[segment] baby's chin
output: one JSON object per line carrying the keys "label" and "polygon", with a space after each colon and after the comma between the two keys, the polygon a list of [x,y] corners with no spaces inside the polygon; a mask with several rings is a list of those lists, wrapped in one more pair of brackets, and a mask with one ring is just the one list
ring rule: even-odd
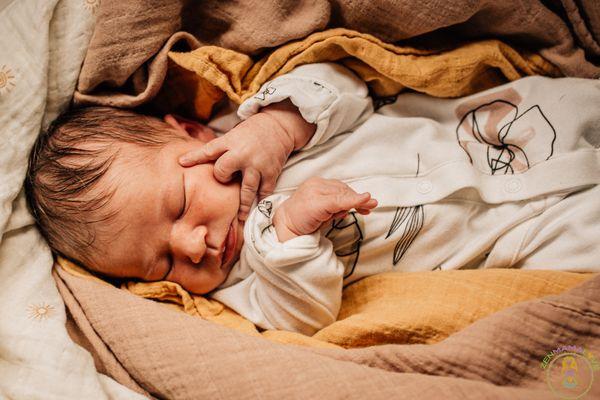
{"label": "baby's chin", "polygon": [[237,238],[235,255],[233,259],[234,263],[234,264],[239,260],[241,253],[242,248],[244,244],[244,228],[245,222],[238,219],[238,223]]}

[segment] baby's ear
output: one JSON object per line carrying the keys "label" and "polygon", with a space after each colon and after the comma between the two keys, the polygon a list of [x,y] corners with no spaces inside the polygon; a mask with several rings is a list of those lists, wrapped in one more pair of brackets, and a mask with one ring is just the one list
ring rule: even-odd
{"label": "baby's ear", "polygon": [[216,137],[213,130],[207,126],[200,123],[196,121],[190,120],[176,115],[168,114],[164,117],[164,121],[175,129],[190,136],[191,137],[196,138],[204,142],[208,142],[212,140]]}

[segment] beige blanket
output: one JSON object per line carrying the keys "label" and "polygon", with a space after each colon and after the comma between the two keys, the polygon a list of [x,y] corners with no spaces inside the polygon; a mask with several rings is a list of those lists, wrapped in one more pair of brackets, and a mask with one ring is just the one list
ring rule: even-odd
{"label": "beige blanket", "polygon": [[[466,270],[405,273],[387,273],[369,277],[346,287],[343,292],[342,305],[337,322],[320,330],[311,337],[287,331],[261,331],[252,323],[220,303],[207,297],[190,294],[174,282],[124,282],[120,288],[139,296],[159,301],[189,315],[223,325],[254,336],[261,336],[280,343],[297,344],[315,347],[340,347],[349,348],[396,343],[435,343],[464,328],[477,320],[522,301],[538,298],[552,294],[559,294],[593,277],[594,275],[558,271],[497,269],[483,270]],[[102,280],[64,259],[58,258],[58,267],[72,275],[110,285]]]}
{"label": "beige blanket", "polygon": [[80,76],[75,99],[79,104],[100,104],[133,107],[144,104],[158,93],[167,72],[167,52],[171,50],[194,49],[201,45],[212,44],[250,54],[256,54],[329,27],[343,27],[371,34],[387,42],[399,42],[403,46],[442,50],[460,47],[464,42],[493,38],[501,40],[519,52],[537,52],[567,76],[600,77],[600,11],[596,0],[555,0],[550,2],[538,0],[514,2],[479,0],[435,1],[397,0],[310,0],[306,1],[280,0],[247,0],[235,1],[209,0],[198,2],[187,0],[103,0],[98,9],[97,23]]}
{"label": "beige blanket", "polygon": [[[569,395],[587,392],[587,399],[600,397],[600,362],[600,275],[564,293],[520,303],[479,320],[466,328],[435,344],[389,345],[350,350],[313,348],[283,345],[218,325],[139,297],[110,285],[72,274],[58,268],[53,273],[72,318],[69,326],[74,338],[94,354],[97,368],[132,389],[161,398],[178,399],[210,398],[215,399],[317,399],[391,399],[553,399],[552,390]],[[506,271],[514,273],[512,278],[505,277],[493,293],[474,292],[467,282],[452,277],[445,286],[430,280],[429,293],[439,300],[444,299],[444,290],[454,287],[448,294],[447,303],[432,301],[444,321],[468,318],[479,303],[492,296],[500,303],[515,294],[512,281],[519,281],[519,271]],[[577,386],[567,390],[561,383],[565,373],[564,364],[568,368],[576,367]],[[423,330],[412,331],[416,337],[426,333],[438,322],[423,315]],[[410,304],[397,304],[398,322],[411,309]],[[534,278],[531,283],[539,289],[557,283]],[[406,297],[418,309],[418,301],[431,302],[421,291],[421,299]],[[462,292],[461,309],[452,307],[457,294]],[[440,280],[445,272],[428,274]],[[566,358],[565,351],[574,353],[573,360]],[[407,287],[417,282],[408,278]],[[379,331],[380,338],[390,331]],[[494,279],[487,283],[494,287]],[[411,342],[410,334],[404,340]]]}

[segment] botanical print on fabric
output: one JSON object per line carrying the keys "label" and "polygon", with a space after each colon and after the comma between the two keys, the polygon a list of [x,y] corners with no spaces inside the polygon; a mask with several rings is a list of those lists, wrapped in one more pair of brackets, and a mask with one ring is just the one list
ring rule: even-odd
{"label": "botanical print on fabric", "polygon": [[539,105],[530,106],[524,111],[520,112],[519,108],[522,98],[514,88],[508,88],[498,92],[474,98],[462,103],[456,108],[455,113],[460,121],[456,129],[456,135],[459,144],[467,154],[471,163],[484,173],[497,174],[511,174],[524,172],[537,163],[547,160],[553,155],[556,136],[555,129]]}
{"label": "botanical print on fabric", "polygon": [[334,219],[330,228],[325,235],[333,243],[335,255],[341,260],[345,267],[344,279],[352,275],[358,262],[362,242],[364,237],[363,233],[364,227],[364,220],[363,216],[355,212],[350,212],[344,219]]}
{"label": "botanical print on fabric", "polygon": [[412,207],[397,207],[391,224],[385,238],[386,240],[402,227],[400,239],[397,242],[394,249],[392,263],[394,266],[398,264],[402,257],[411,245],[422,228],[424,221],[424,214],[423,205]]}

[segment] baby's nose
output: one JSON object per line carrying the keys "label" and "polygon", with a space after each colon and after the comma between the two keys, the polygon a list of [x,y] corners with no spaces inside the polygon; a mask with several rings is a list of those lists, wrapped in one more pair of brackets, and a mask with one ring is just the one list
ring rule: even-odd
{"label": "baby's nose", "polygon": [[179,256],[188,258],[192,263],[197,264],[201,261],[205,254],[207,248],[205,238],[206,238],[207,230],[205,226],[198,226],[187,232],[187,234],[182,235],[181,240],[178,240],[175,246],[174,250]]}
{"label": "baby's nose", "polygon": [[192,234],[192,243],[190,243],[192,247],[189,253],[189,258],[193,263],[198,264],[206,253],[206,239],[207,230],[205,226],[200,226],[195,228]]}

